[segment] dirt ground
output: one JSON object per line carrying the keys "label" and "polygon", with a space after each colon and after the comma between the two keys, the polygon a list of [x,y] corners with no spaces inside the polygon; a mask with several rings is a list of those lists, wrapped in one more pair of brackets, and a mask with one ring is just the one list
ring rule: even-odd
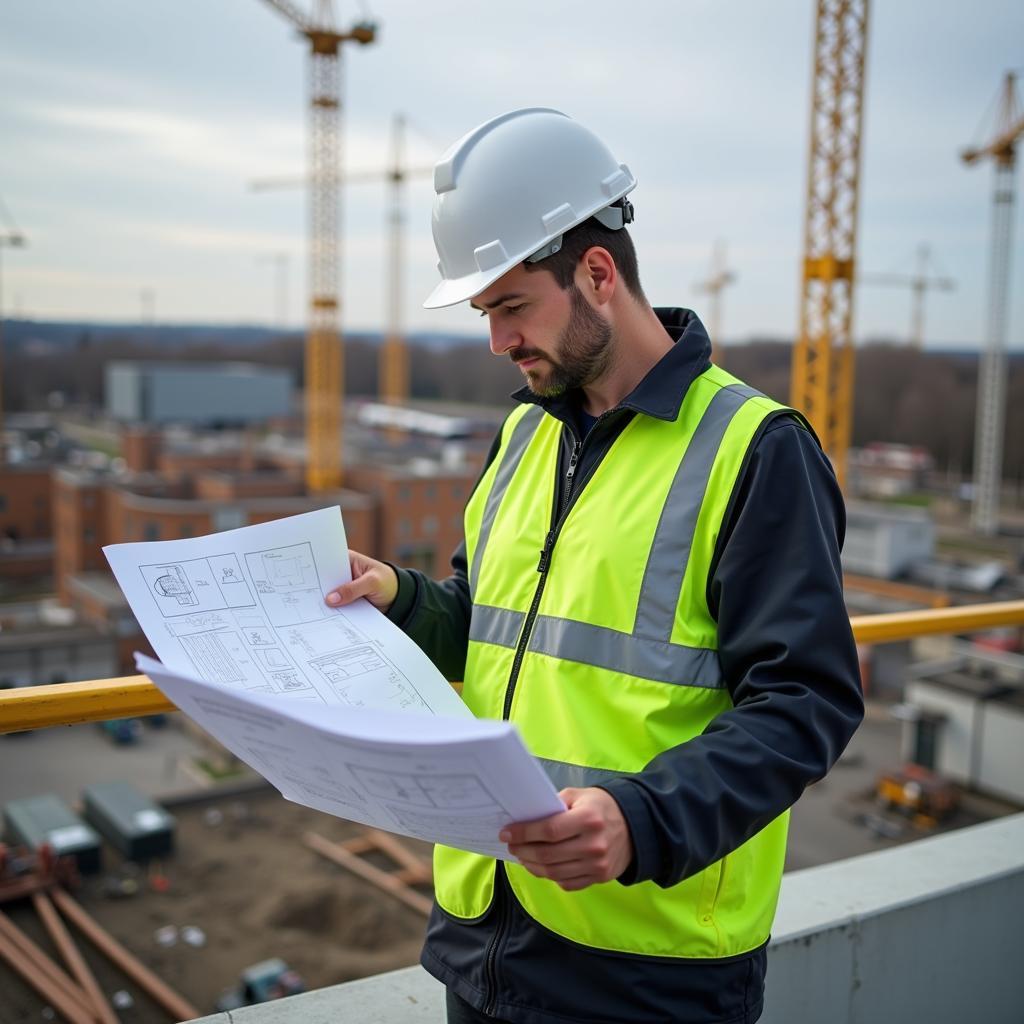
{"label": "dirt ground", "polygon": [[[416,963],[426,918],[303,845],[302,834],[311,830],[335,841],[358,834],[358,826],[285,801],[268,787],[245,795],[170,807],[177,820],[177,851],[160,865],[170,885],[166,892],[155,892],[147,872],[138,875],[139,894],[115,899],[103,894],[103,878],[118,874],[121,858],[109,848],[104,849],[104,873],[85,879],[75,898],[114,936],[203,1014],[213,1012],[217,996],[236,983],[243,968],[271,957],[280,957],[301,975],[310,990]],[[83,939],[79,944],[106,995],[124,989],[132,996],[134,1006],[117,1011],[124,1024],[162,1024],[171,1018],[136,989]],[[0,1024],[20,1024],[57,1019],[45,1010],[45,1001],[0,960]],[[56,959],[56,954],[28,902],[4,906],[5,912]],[[192,925],[205,934],[203,946],[193,946],[181,939],[180,929]],[[180,930],[173,946],[161,946],[154,933],[169,925]],[[403,839],[413,851],[429,857],[429,845]],[[390,867],[386,860],[375,860],[379,867]]]}

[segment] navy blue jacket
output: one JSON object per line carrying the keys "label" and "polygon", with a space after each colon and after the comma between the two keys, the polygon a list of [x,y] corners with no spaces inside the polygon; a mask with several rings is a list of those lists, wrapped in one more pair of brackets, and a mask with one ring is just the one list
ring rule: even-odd
{"label": "navy blue jacket", "polygon": [[[714,720],[700,736],[658,755],[641,773],[612,780],[604,786],[620,806],[633,838],[634,860],[617,882],[626,885],[648,880],[669,887],[731,852],[797,800],[806,786],[826,775],[864,716],[858,662],[843,595],[839,554],[846,527],[842,496],[829,463],[813,435],[786,412],[767,419],[751,446],[727,509],[707,585],[708,607],[718,623],[719,656],[734,707]],[[761,1014],[766,950],[720,960],[681,961],[599,952],[570,942],[537,925],[518,906],[499,863],[495,903],[480,921],[464,925],[434,906],[422,959],[424,967],[475,1008],[520,1024],[681,1021],[705,1024],[750,1024]],[[702,324],[689,309],[658,309],[657,315],[676,344],[616,408],[598,419],[588,435],[576,473],[573,501],[625,425],[637,414],[674,421],[690,382],[709,366],[710,343]],[[399,594],[389,614],[453,681],[463,676],[470,611],[465,545],[452,558],[453,575],[440,583],[414,571],[399,569]],[[563,468],[580,431],[579,393],[541,400],[525,388],[513,397],[538,404],[563,422]],[[556,494],[553,516],[563,495]]]}

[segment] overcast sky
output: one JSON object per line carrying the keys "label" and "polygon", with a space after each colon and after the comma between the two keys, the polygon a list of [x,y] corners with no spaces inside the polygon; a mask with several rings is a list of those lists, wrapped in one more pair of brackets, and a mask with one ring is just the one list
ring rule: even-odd
{"label": "overcast sky", "polygon": [[[301,189],[253,194],[249,179],[303,170],[306,132],[306,46],[278,13],[260,0],[36,0],[0,6],[0,198],[31,244],[26,250],[3,248],[3,313],[49,319],[138,320],[143,289],[153,291],[157,322],[274,322],[277,311],[271,253],[288,253],[288,324],[299,327],[305,311],[305,207]],[[345,161],[351,171],[385,166],[392,113],[408,114],[410,163],[431,164],[447,144],[477,123],[504,110],[535,104],[560,108],[594,129],[637,177],[635,234],[646,292],[655,305],[706,306],[694,285],[709,272],[713,242],[722,238],[737,282],[724,293],[722,327],[725,340],[792,335],[796,321],[805,187],[813,0],[578,0],[470,3],[453,0],[334,0],[339,27],[369,11],[381,24],[376,45],[345,49]],[[961,165],[958,148],[978,140],[1006,69],[1024,66],[1024,5],[1018,0],[888,0],[871,4],[858,257],[863,271],[911,273],[918,245],[930,243],[940,270],[958,281],[954,293],[929,293],[926,330],[928,347],[977,345],[984,334],[992,168]],[[386,188],[383,183],[348,186],[344,197],[343,296],[346,328],[380,328],[384,317]],[[408,329],[481,329],[468,307],[432,312],[419,308],[438,276],[429,227],[432,188],[425,178],[408,185],[405,319]],[[861,286],[854,320],[857,338],[905,336],[910,322],[909,290]],[[1012,276],[1011,348],[1024,348],[1024,235],[1018,195]]]}

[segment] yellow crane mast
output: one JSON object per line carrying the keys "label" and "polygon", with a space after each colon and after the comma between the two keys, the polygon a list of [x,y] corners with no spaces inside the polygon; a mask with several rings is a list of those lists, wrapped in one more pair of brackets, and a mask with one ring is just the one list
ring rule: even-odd
{"label": "yellow crane mast", "polygon": [[993,536],[998,528],[1006,396],[1006,341],[1010,262],[1015,192],[1014,172],[1017,140],[1024,134],[1024,118],[1016,98],[1015,75],[1007,72],[1001,92],[999,114],[994,136],[984,145],[963,150],[960,157],[969,165],[990,157],[995,165],[986,337],[979,370],[976,422],[972,522],[974,530]]}
{"label": "yellow crane mast", "polygon": [[355,23],[349,32],[338,32],[334,27],[331,0],[317,0],[315,17],[308,16],[288,0],[264,0],[291,21],[310,44],[310,114],[308,150],[310,230],[310,316],[305,353],[305,427],[307,451],[306,479],[308,490],[315,493],[338,488],[342,483],[342,440],[343,352],[339,318],[339,147],[341,101],[340,50],[343,43],[352,41],[364,46],[374,41],[377,26],[367,21]]}
{"label": "yellow crane mast", "polygon": [[817,0],[808,176],[799,330],[793,354],[791,378],[791,404],[806,414],[832,461],[841,485],[845,486],[846,458],[851,432],[853,382],[852,309],[861,150],[862,120],[869,0]]}
{"label": "yellow crane mast", "polygon": [[[403,114],[397,112],[392,119],[392,144],[390,166],[380,170],[367,169],[337,174],[337,185],[362,184],[384,180],[388,182],[390,199],[387,216],[389,240],[386,275],[388,283],[385,341],[381,348],[379,367],[379,390],[381,402],[400,406],[409,398],[409,380],[408,357],[401,320],[403,301],[402,291],[404,259],[405,185],[410,178],[433,176],[433,165],[408,165],[405,161],[405,139],[407,120]],[[255,191],[310,185],[306,177],[287,176],[257,179],[249,185]]]}

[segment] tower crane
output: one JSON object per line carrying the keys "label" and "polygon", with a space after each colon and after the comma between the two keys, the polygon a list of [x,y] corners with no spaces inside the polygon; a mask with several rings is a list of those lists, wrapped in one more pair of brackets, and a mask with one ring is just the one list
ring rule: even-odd
{"label": "tower crane", "polygon": [[[0,200],[0,216],[7,224],[7,230],[0,229],[0,256],[4,247],[23,247],[27,245],[27,239],[17,226],[2,200]],[[0,424],[2,424],[2,385],[3,381],[2,352],[3,315],[2,294],[2,267],[0,267]],[[2,444],[0,447],[0,460],[4,459],[5,455]]]}
{"label": "tower crane", "polygon": [[990,157],[994,164],[994,183],[986,335],[979,373],[976,420],[972,525],[979,532],[993,536],[997,531],[1001,481],[1003,438],[1005,426],[1006,340],[1011,245],[1015,194],[1014,170],[1017,140],[1024,134],[1024,119],[1016,95],[1015,74],[1006,73],[1001,93],[995,133],[987,144],[962,150],[961,157],[968,166]]}
{"label": "tower crane", "polygon": [[832,461],[840,484],[845,486],[846,458],[851,432],[853,380],[852,312],[869,0],[817,0],[809,157],[799,331],[793,354],[791,377],[791,404],[806,414]]}
{"label": "tower crane", "polygon": [[[408,358],[401,321],[403,272],[405,185],[409,178],[433,175],[433,166],[421,165],[408,166],[405,162],[405,139],[407,123],[404,114],[395,113],[392,123],[390,165],[385,169],[339,173],[337,180],[339,185],[357,184],[386,180],[390,186],[390,200],[388,212],[389,237],[388,266],[387,331],[380,358],[380,397],[386,403],[396,405],[404,403],[409,398],[409,381]],[[250,185],[256,191],[307,185],[309,178],[281,177],[255,180]]]}
{"label": "tower crane", "polygon": [[316,0],[315,16],[310,17],[289,0],[264,0],[296,26],[310,45],[309,199],[310,221],[310,320],[305,351],[305,429],[307,449],[306,483],[312,493],[339,488],[342,482],[342,438],[343,352],[338,313],[339,247],[339,144],[341,103],[340,48],[346,41],[368,46],[376,37],[376,25],[368,21],[355,22],[348,32],[338,32],[334,26],[331,0]]}
{"label": "tower crane", "polygon": [[724,366],[724,345],[720,337],[721,315],[721,291],[736,280],[736,274],[726,268],[725,243],[719,239],[713,248],[711,271],[710,276],[696,285],[698,291],[710,295],[709,330],[712,343],[712,361],[720,366]]}
{"label": "tower crane", "polygon": [[930,248],[926,243],[918,247],[916,273],[912,275],[900,274],[872,273],[859,274],[857,280],[857,284],[886,285],[911,288],[913,294],[909,342],[912,347],[918,350],[923,349],[924,329],[924,306],[926,292],[931,289],[949,291],[955,289],[955,282],[950,278],[942,276],[929,276],[928,269],[931,261]]}

